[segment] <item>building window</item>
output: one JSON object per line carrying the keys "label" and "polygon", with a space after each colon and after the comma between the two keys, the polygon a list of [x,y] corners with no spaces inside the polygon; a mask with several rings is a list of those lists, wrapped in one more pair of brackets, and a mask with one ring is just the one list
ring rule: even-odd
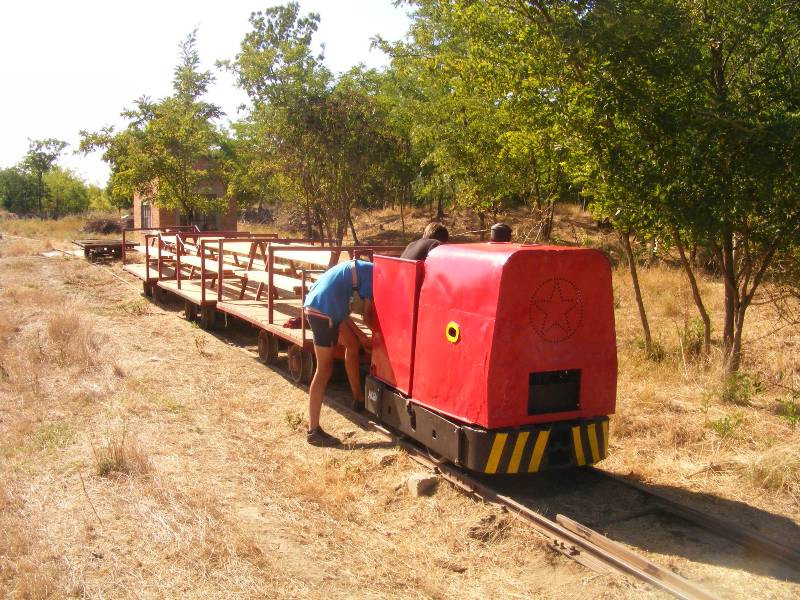
{"label": "building window", "polygon": [[144,202],[142,202],[140,207],[141,211],[141,228],[151,228],[151,204]]}

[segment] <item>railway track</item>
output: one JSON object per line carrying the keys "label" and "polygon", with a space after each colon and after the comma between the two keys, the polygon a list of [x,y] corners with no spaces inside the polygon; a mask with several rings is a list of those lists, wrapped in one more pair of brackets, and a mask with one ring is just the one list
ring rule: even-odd
{"label": "railway track", "polygon": [[[550,547],[571,559],[597,572],[617,572],[646,582],[676,597],[688,600],[718,598],[714,593],[634,552],[625,546],[606,537],[590,527],[562,514],[557,514],[552,518],[531,507],[530,490],[525,489],[525,481],[517,478],[483,478],[432,457],[427,449],[373,420],[368,413],[353,410],[340,400],[327,396],[326,401],[358,425],[380,433],[405,450],[411,458],[467,494],[501,507],[514,517],[520,519],[547,538]],[[725,538],[762,555],[786,564],[796,570],[800,564],[800,549],[766,537],[751,529],[676,501],[640,483],[591,466],[579,473],[585,478],[602,479],[624,487],[642,496],[651,505],[650,509],[628,515],[635,518],[661,511],[721,538]],[[507,487],[523,488],[520,492],[508,493]]]}

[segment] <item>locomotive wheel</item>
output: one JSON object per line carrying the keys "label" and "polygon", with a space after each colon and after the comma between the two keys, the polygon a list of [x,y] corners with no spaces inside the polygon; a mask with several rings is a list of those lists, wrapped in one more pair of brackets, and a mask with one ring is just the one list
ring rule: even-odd
{"label": "locomotive wheel", "polygon": [[186,300],[184,307],[184,312],[186,320],[192,322],[197,320],[198,314],[198,306]]}
{"label": "locomotive wheel", "polygon": [[313,354],[305,352],[298,346],[292,345],[288,351],[288,365],[289,373],[293,381],[297,383],[302,383],[309,384],[312,380],[315,369],[315,358]]}
{"label": "locomotive wheel", "polygon": [[258,351],[260,360],[268,365],[273,364],[277,361],[279,350],[277,337],[263,330],[260,330],[258,338]]}
{"label": "locomotive wheel", "polygon": [[200,317],[199,321],[200,325],[203,329],[210,330],[214,328],[216,319],[216,311],[214,307],[206,306],[202,306],[200,309]]}

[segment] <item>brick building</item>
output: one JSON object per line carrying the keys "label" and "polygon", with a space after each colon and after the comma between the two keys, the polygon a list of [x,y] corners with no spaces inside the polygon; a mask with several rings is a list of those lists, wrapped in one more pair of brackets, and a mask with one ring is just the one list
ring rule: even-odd
{"label": "brick building", "polygon": [[[235,198],[229,199],[227,211],[223,213],[186,215],[181,213],[176,209],[170,210],[158,207],[152,204],[146,195],[135,194],[133,198],[133,219],[135,228],[163,228],[172,226],[197,225],[200,230],[216,230],[233,231],[237,230],[238,207]],[[208,196],[217,198],[226,196],[226,186],[221,179],[213,179],[207,189]]]}

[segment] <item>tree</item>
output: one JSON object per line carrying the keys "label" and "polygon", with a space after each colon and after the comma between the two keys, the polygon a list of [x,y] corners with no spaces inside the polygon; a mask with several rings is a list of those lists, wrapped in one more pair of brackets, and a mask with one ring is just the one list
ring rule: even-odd
{"label": "tree", "polygon": [[36,209],[36,205],[38,189],[36,180],[18,166],[6,169],[0,170],[0,204],[4,209],[19,215],[32,215]]}
{"label": "tree", "polygon": [[357,69],[336,79],[322,64],[323,57],[311,51],[311,42],[319,21],[318,15],[300,16],[297,2],[252,14],[250,21],[252,29],[246,36],[236,57],[222,64],[234,73],[240,86],[250,97],[252,107],[247,117],[235,127],[239,134],[238,155],[252,157],[251,161],[241,163],[234,179],[240,186],[261,189],[266,193],[280,188],[282,196],[298,205],[304,216],[308,235],[341,242],[349,227],[357,240],[350,213],[357,202],[365,202],[378,189],[389,155],[399,148],[393,137],[373,74]]}
{"label": "tree", "polygon": [[45,207],[46,212],[53,218],[58,218],[66,214],[84,213],[89,207],[89,189],[85,182],[69,170],[55,167],[43,176],[44,183],[48,191],[48,195]]}
{"label": "tree", "polygon": [[47,188],[43,179],[45,174],[50,171],[61,153],[68,144],[63,141],[52,138],[41,140],[29,140],[29,150],[23,159],[21,167],[33,176],[36,182],[36,201],[39,217],[44,218],[43,202],[47,194]]}
{"label": "tree", "polygon": [[102,149],[104,160],[111,165],[111,200],[118,206],[139,193],[161,208],[175,209],[190,217],[195,214],[221,211],[227,207],[228,199],[211,194],[211,183],[224,175],[224,158],[222,151],[227,141],[212,122],[223,115],[219,107],[202,100],[214,78],[210,72],[199,70],[200,60],[196,47],[196,30],[180,44],[180,61],[174,70],[173,95],[155,102],[144,96],[136,100],[134,108],[122,113],[130,122],[125,130],[116,134],[111,126],[94,133],[82,131],[81,150],[86,153]]}

